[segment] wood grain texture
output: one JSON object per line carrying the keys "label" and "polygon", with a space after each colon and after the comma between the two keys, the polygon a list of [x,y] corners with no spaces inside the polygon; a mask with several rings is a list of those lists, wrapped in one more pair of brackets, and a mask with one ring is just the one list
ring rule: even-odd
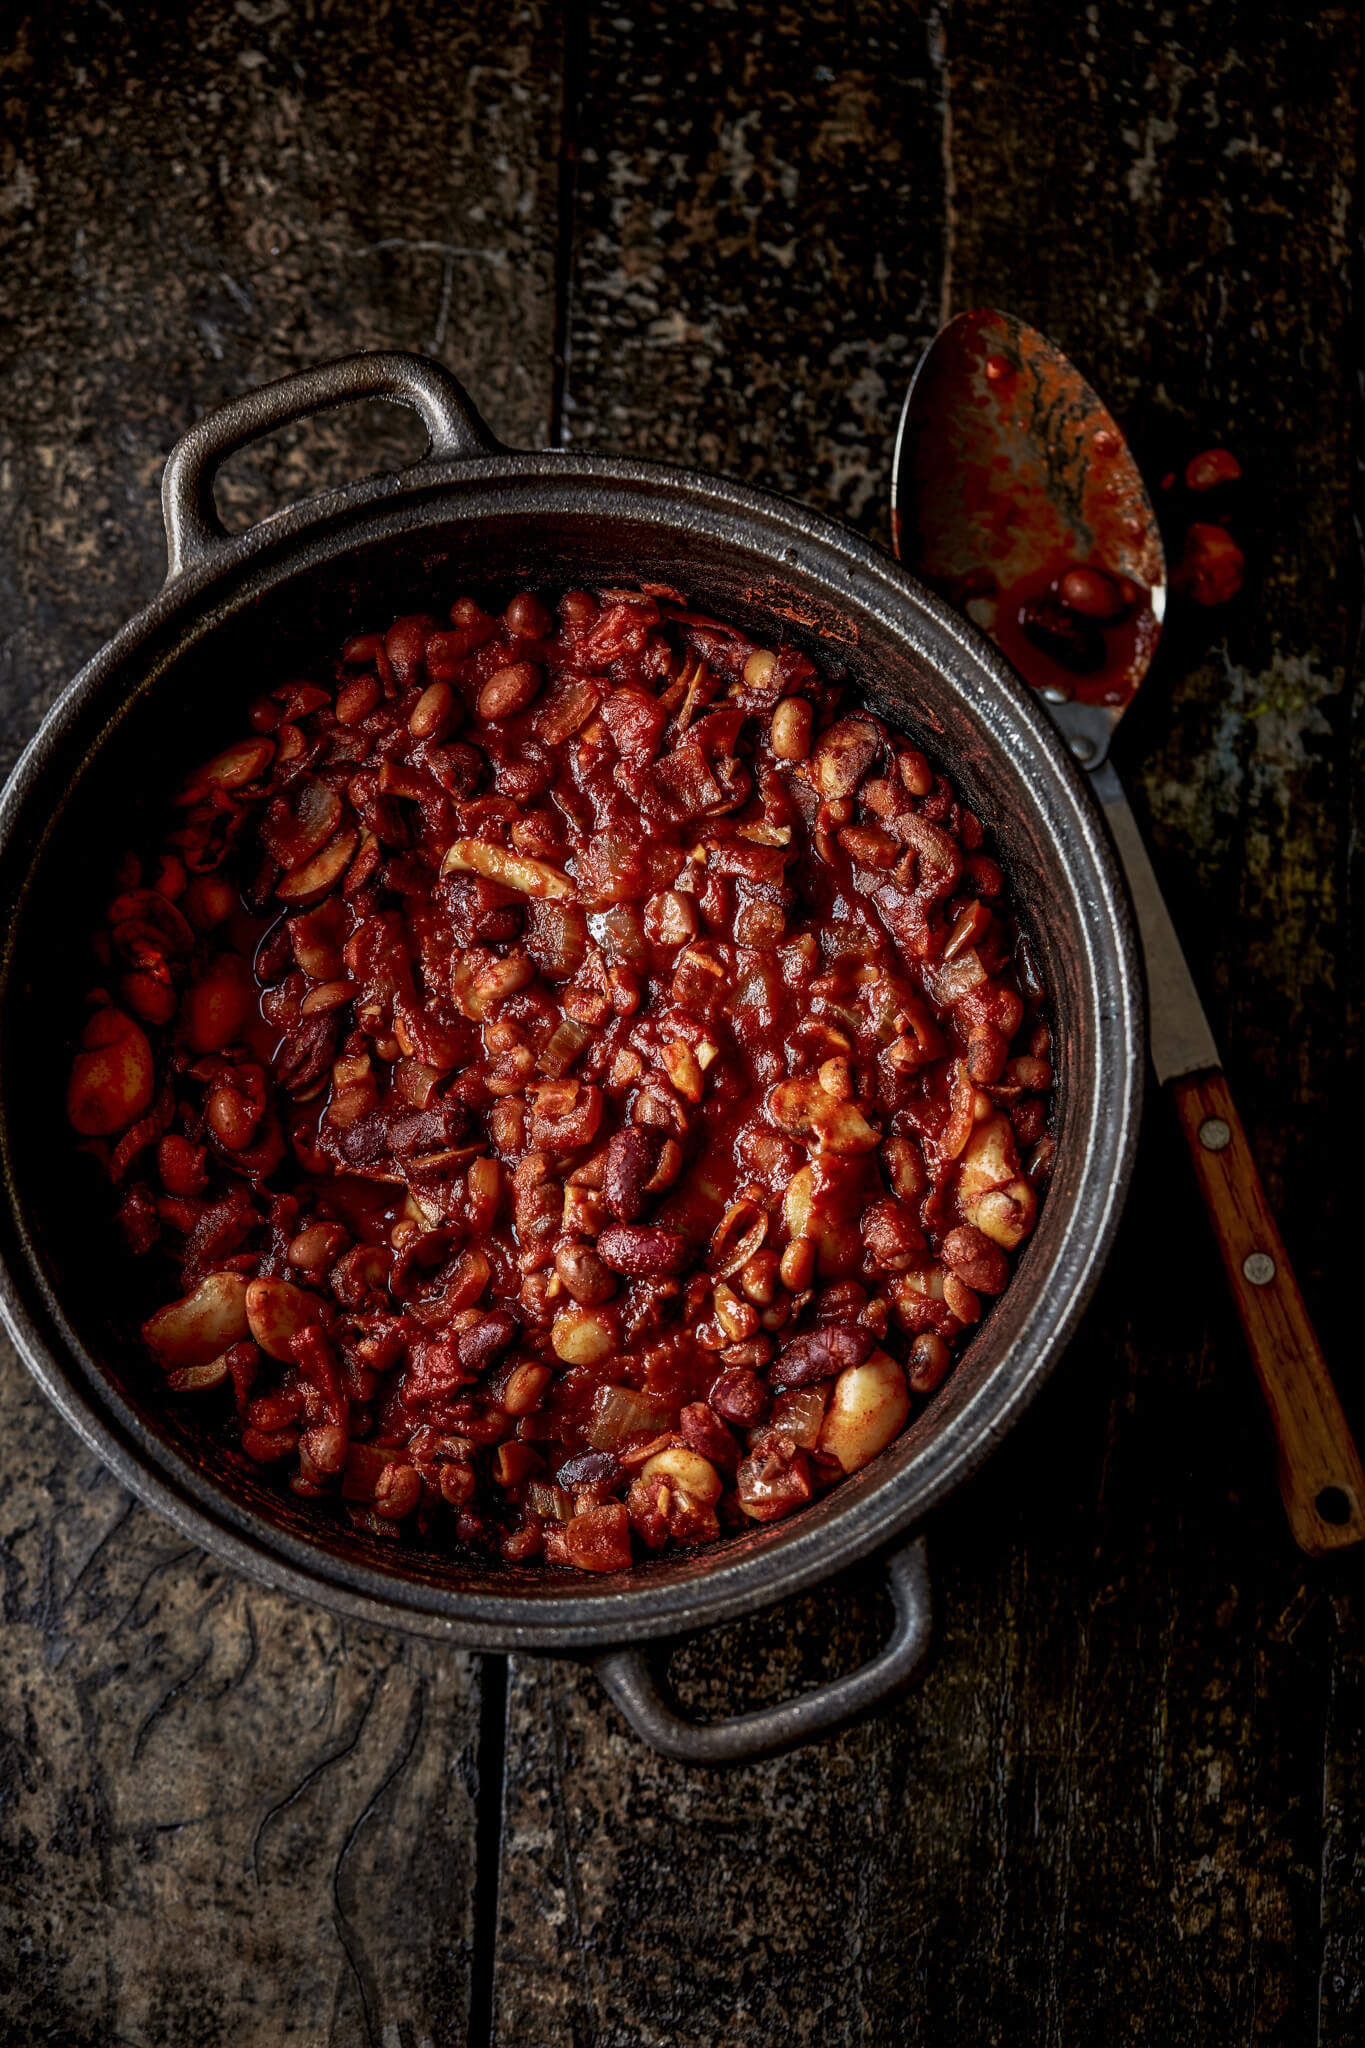
{"label": "wood grain texture", "polygon": [[64,1428],[5,1344],[0,1357],[0,1437],[6,1449],[0,1528],[5,1656],[0,1671],[0,2006],[7,2043],[277,2044],[288,2037],[358,2047],[403,2024],[440,2044],[462,2042],[470,2000],[478,1686],[474,1663],[398,1636],[354,1628],[236,1579],[132,1502]]}
{"label": "wood grain texture", "polygon": [[852,10],[833,0],[745,7],[672,6],[653,0],[622,9],[587,7],[571,40],[576,53],[577,206],[572,219],[572,291],[566,331],[565,432],[568,441],[690,463],[768,484],[885,535],[888,527],[881,448],[896,427],[905,364],[935,329],[945,212],[932,19],[893,0],[871,0]]}
{"label": "wood grain texture", "polygon": [[1216,1070],[1183,1078],[1169,1084],[1252,1361],[1275,1429],[1280,1488],[1294,1538],[1309,1555],[1320,1556],[1365,1538],[1365,1473],[1274,1217],[1271,1212],[1225,1075]]}

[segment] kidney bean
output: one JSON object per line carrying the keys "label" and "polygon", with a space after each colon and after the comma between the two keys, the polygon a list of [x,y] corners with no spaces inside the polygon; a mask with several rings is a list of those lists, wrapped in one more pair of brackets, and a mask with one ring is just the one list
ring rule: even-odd
{"label": "kidney bean", "polygon": [[994,1295],[1003,1292],[1009,1277],[1009,1264],[1004,1252],[980,1230],[970,1225],[962,1225],[949,1232],[943,1241],[941,1255],[945,1264],[953,1270],[964,1284],[978,1292]]}
{"label": "kidney bean", "polygon": [[457,1340],[458,1355],[462,1371],[472,1374],[482,1371],[491,1358],[504,1349],[516,1339],[520,1327],[516,1317],[506,1310],[497,1310],[481,1316],[471,1327],[461,1332]]}
{"label": "kidney bean", "polygon": [[874,1340],[870,1332],[852,1323],[831,1322],[816,1330],[793,1339],[781,1350],[771,1372],[772,1384],[780,1386],[802,1386],[837,1374],[847,1368],[861,1364],[874,1348]]}
{"label": "kidney bean", "polygon": [[717,1415],[739,1427],[751,1427],[763,1420],[770,1406],[770,1397],[767,1387],[752,1369],[731,1366],[711,1384],[708,1400]]}
{"label": "kidney bean", "polygon": [[740,1446],[731,1431],[707,1403],[699,1402],[683,1406],[679,1418],[679,1433],[687,1446],[720,1470],[733,1476],[740,1461]]}
{"label": "kidney bean", "polygon": [[521,592],[509,602],[504,615],[509,630],[519,638],[542,640],[548,637],[552,629],[553,622],[549,614],[532,592]]}
{"label": "kidney bean", "polygon": [[655,1225],[622,1224],[609,1227],[598,1239],[598,1255],[608,1267],[617,1272],[632,1275],[674,1275],[685,1270],[691,1258],[691,1250],[685,1237],[677,1230]]}
{"label": "kidney bean", "polygon": [[338,1020],[329,1010],[304,1017],[286,1036],[275,1054],[274,1072],[277,1083],[292,1095],[302,1096],[326,1075],[336,1053],[340,1031]]}
{"label": "kidney bean", "polygon": [[1106,656],[1105,644],[1100,628],[1055,598],[1045,596],[1028,602],[1020,608],[1019,619],[1024,632],[1032,643],[1061,666],[1076,674],[1092,673],[1103,667]]}
{"label": "kidney bean", "polygon": [[1118,619],[1126,608],[1122,594],[1114,579],[1101,570],[1083,566],[1068,571],[1060,580],[1057,587],[1059,597],[1066,606],[1085,617],[1106,623]]}
{"label": "kidney bean", "polygon": [[569,1458],[559,1468],[556,1479],[562,1487],[570,1488],[609,1484],[619,1475],[620,1465],[617,1457],[612,1451],[585,1451]]}

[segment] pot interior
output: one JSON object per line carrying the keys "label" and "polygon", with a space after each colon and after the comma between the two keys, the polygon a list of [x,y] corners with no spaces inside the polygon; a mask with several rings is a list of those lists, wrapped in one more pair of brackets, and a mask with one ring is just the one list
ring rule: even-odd
{"label": "pot interior", "polygon": [[1084,800],[1034,708],[977,641],[881,557],[775,500],[653,483],[552,475],[546,462],[498,477],[446,479],[441,487],[259,530],[135,624],[85,672],[22,777],[0,863],[16,914],[4,975],[0,1099],[9,1201],[1,1226],[13,1290],[60,1372],[136,1461],[221,1526],[312,1575],[312,1590],[361,1582],[417,1611],[466,1612],[470,1595],[514,1597],[529,1614],[626,1585],[538,1567],[519,1570],[353,1532],[338,1511],[301,1502],[242,1456],[210,1442],[193,1398],[166,1399],[138,1336],[139,1321],[176,1292],[166,1260],[129,1257],[112,1225],[104,1176],[74,1150],[62,1103],[85,996],[98,974],[88,947],[121,852],[145,838],[183,772],[245,729],[244,705],[263,688],[326,663],[349,633],[379,629],[404,610],[443,612],[464,591],[499,606],[516,588],[661,582],[679,587],[700,611],[794,641],[926,750],[984,819],[1047,984],[1057,1072],[1055,1177],[1013,1280],[942,1388],[879,1460],[789,1523],[754,1529],[692,1556],[641,1560],[627,1584],[688,1589],[800,1543],[803,1580],[819,1576],[822,1533],[859,1524],[861,1548],[901,1526],[981,1456],[1048,1366],[1084,1298],[1126,1178],[1135,1100],[1133,983],[1121,908]]}

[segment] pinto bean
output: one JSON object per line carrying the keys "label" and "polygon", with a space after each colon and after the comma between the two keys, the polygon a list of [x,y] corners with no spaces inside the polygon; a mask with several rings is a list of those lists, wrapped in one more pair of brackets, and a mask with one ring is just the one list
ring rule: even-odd
{"label": "pinto bean", "polygon": [[[711,1460],[691,1445],[685,1444],[669,1447],[648,1459],[641,1468],[640,1476],[646,1483],[661,1479],[703,1506],[711,1506],[721,1494],[720,1476]],[[702,1414],[710,1413],[702,1406]],[[717,1422],[716,1429],[724,1429]]]}
{"label": "pinto bean", "polygon": [[809,1286],[815,1271],[817,1248],[813,1239],[805,1237],[796,1237],[784,1250],[780,1263],[780,1275],[783,1285],[793,1292],[800,1292]]}
{"label": "pinto bean", "polygon": [[561,1246],[555,1253],[555,1269],[565,1288],[577,1303],[584,1306],[595,1306],[610,1299],[616,1292],[618,1283],[615,1275],[590,1247],[578,1244]]}
{"label": "pinto bean", "polygon": [[505,1413],[519,1417],[535,1412],[552,1377],[551,1369],[545,1365],[527,1362],[516,1366],[508,1378],[502,1394],[501,1404]]}
{"label": "pinto bean", "polygon": [[530,662],[522,661],[500,668],[483,685],[478,698],[478,713],[484,720],[493,721],[513,716],[527,708],[539,693],[543,680],[541,670]]}
{"label": "pinto bean", "polygon": [[370,715],[380,700],[382,688],[376,675],[364,675],[347,682],[339,691],[336,702],[336,717],[342,725],[349,726],[358,724]]}
{"label": "pinto bean", "polygon": [[556,1317],[551,1333],[551,1341],[557,1356],[571,1366],[596,1364],[611,1356],[619,1346],[619,1337],[615,1318],[599,1309],[576,1307]]}
{"label": "pinto bean", "polygon": [[948,1346],[940,1336],[931,1331],[922,1331],[914,1339],[907,1371],[908,1381],[911,1391],[921,1394],[932,1392],[942,1381],[950,1368],[951,1356]]}
{"label": "pinto bean", "polygon": [[409,715],[409,729],[415,738],[423,741],[444,739],[455,726],[458,715],[458,702],[448,682],[438,679],[427,686]]}
{"label": "pinto bean", "polygon": [[420,1503],[422,1492],[421,1476],[412,1465],[396,1462],[381,1470],[376,1482],[373,1503],[373,1512],[387,1520],[402,1520],[412,1513]]}
{"label": "pinto bean", "polygon": [[515,596],[509,603],[504,614],[506,626],[516,637],[542,641],[550,634],[553,624],[551,616],[532,592],[526,591]]}

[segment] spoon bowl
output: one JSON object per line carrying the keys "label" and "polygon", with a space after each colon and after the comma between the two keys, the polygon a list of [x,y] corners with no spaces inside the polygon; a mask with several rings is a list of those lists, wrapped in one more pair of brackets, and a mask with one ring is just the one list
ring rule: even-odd
{"label": "spoon bowl", "polygon": [[981,309],[961,314],[943,329],[921,358],[904,403],[893,466],[893,538],[899,558],[989,634],[1017,670],[1041,693],[1079,761],[1092,768],[1104,758],[1113,728],[1146,673],[1158,645],[1166,598],[1166,565],[1154,509],[1125,439],[1099,397],[1065,356],[1038,331],[1004,311]]}

